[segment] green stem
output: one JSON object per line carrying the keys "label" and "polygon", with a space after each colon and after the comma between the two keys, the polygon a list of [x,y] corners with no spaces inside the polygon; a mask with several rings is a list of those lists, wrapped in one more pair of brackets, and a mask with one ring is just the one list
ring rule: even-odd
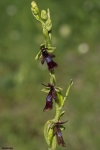
{"label": "green stem", "polygon": [[56,102],[55,104],[56,110],[55,119],[54,117],[55,122],[58,122],[60,117],[61,110],[61,106],[60,108]]}
{"label": "green stem", "polygon": [[51,47],[51,42],[47,29],[43,28],[43,33],[45,37],[46,43],[47,46],[48,44],[48,47]]}

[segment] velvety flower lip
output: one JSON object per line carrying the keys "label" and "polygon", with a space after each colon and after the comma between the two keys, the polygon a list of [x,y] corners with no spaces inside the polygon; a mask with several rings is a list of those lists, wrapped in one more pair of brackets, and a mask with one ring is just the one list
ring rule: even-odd
{"label": "velvety flower lip", "polygon": [[58,66],[57,63],[52,60],[52,58],[54,58],[56,56],[47,52],[48,48],[44,48],[46,47],[43,45],[39,48],[41,49],[42,57],[41,63],[44,64],[45,60],[46,61],[48,68],[48,69],[50,72],[53,68]]}
{"label": "velvety flower lip", "polygon": [[56,135],[57,141],[59,146],[60,145],[64,147],[66,147],[66,145],[63,139],[61,129],[62,127],[65,128],[61,125],[67,122],[68,120],[64,122],[59,121],[56,123],[55,124],[53,129],[54,133],[52,134]]}
{"label": "velvety flower lip", "polygon": [[56,92],[54,86],[52,84],[48,83],[48,85],[42,84],[43,85],[50,88],[50,90],[46,98],[46,103],[44,108],[43,111],[51,110],[53,107],[53,103],[52,99],[56,99]]}

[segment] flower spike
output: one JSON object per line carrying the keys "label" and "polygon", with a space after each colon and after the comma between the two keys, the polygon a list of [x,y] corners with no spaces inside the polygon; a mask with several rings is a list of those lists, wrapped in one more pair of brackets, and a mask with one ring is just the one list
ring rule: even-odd
{"label": "flower spike", "polygon": [[58,119],[61,119],[62,115],[64,115],[65,111],[62,110],[63,107],[65,103],[66,98],[67,98],[71,87],[73,83],[72,79],[71,81],[66,92],[65,96],[63,96],[61,91],[62,89],[62,88],[55,86],[57,85],[56,80],[55,72],[54,68],[58,66],[58,64],[52,60],[56,56],[52,54],[56,48],[52,46],[52,22],[51,20],[49,8],[46,10],[39,10],[39,9],[35,1],[34,0],[31,4],[32,7],[31,8],[33,16],[40,22],[42,26],[42,30],[44,37],[44,41],[40,45],[40,49],[38,53],[35,58],[35,60],[37,60],[41,59],[41,64],[44,64],[45,60],[49,71],[50,77],[50,81],[47,85],[43,84],[42,85],[46,87],[41,90],[42,91],[47,93],[45,108],[44,106],[43,112],[44,111],[51,110],[53,107],[53,98],[55,101],[55,117],[51,120],[49,120],[45,123],[44,128],[44,136],[48,146],[48,150],[56,150],[56,145],[58,142],[58,145],[65,147],[66,147],[62,134],[62,130],[63,130],[66,128],[62,125],[68,121],[62,122]]}

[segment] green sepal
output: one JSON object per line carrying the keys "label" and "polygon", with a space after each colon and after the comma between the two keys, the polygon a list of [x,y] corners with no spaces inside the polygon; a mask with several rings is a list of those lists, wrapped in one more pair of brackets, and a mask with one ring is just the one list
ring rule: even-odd
{"label": "green sepal", "polygon": [[63,89],[59,87],[55,87],[55,91],[58,92],[62,91]]}
{"label": "green sepal", "polygon": [[39,51],[35,58],[35,60],[37,60],[41,58],[42,56],[42,55],[41,51]]}
{"label": "green sepal", "polygon": [[50,89],[50,87],[46,87],[44,88],[40,91],[47,93],[49,93]]}
{"label": "green sepal", "polygon": [[57,47],[47,47],[48,49],[46,50],[50,53],[53,53],[56,48]]}
{"label": "green sepal", "polygon": [[65,130],[65,127],[62,125],[60,125],[60,129],[61,131]]}

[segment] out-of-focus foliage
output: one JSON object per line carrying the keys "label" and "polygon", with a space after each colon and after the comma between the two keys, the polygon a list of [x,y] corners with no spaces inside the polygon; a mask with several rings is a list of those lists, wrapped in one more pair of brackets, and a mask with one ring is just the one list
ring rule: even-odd
{"label": "out-of-focus foliage", "polygon": [[[12,147],[19,150],[44,150],[48,148],[43,137],[43,127],[46,121],[54,116],[54,110],[42,113],[45,102],[45,95],[41,91],[42,87],[41,83],[47,84],[49,79],[48,69],[46,65],[41,66],[40,61],[35,61],[34,59],[39,49],[41,43],[43,43],[44,38],[42,33],[41,26],[32,15],[31,10],[31,1],[23,0],[25,1],[11,0],[1,0],[0,3],[0,148],[5,146]],[[73,79],[74,83],[65,106],[64,108],[66,111],[62,121],[68,119],[68,123],[65,125],[67,129],[63,131],[64,140],[69,150],[100,150],[100,116],[99,118],[100,110],[100,62],[100,0],[86,0],[82,1],[78,0],[41,0],[43,1],[36,0],[37,3],[40,9],[46,9],[49,7],[53,24],[53,46],[58,48],[55,50],[56,60],[59,66],[59,67],[55,69],[58,86],[59,86],[66,90],[70,79]],[[62,147],[58,146],[56,150],[62,150]]]}

